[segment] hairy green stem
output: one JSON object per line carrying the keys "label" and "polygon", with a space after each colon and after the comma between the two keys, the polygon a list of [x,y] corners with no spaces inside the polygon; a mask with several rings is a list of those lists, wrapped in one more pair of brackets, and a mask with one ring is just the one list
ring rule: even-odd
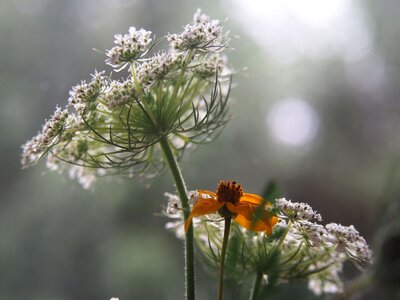
{"label": "hairy green stem", "polygon": [[[160,144],[169,167],[173,176],[178,194],[180,198],[184,216],[185,222],[188,218],[190,213],[189,199],[188,199],[186,186],[180,169],[178,163],[167,138],[165,137],[160,140]],[[186,300],[195,300],[195,287],[194,264],[194,255],[193,232],[193,228],[192,223],[186,233],[185,244],[185,274]]]}
{"label": "hairy green stem", "polygon": [[250,298],[248,299],[252,300],[256,300],[259,293],[259,291],[261,287],[262,283],[263,275],[261,272],[257,272],[256,277],[255,276],[253,287],[251,291]]}
{"label": "hairy green stem", "polygon": [[224,273],[225,258],[229,235],[231,222],[231,217],[227,217],[225,218],[223,242],[221,252],[220,262],[219,277],[218,296],[218,300],[222,300],[223,294]]}

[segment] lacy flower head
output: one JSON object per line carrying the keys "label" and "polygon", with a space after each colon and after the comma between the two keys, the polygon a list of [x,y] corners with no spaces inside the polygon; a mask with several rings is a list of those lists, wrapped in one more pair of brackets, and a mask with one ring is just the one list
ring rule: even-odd
{"label": "lacy flower head", "polygon": [[[279,285],[289,281],[307,280],[309,288],[312,292],[318,295],[325,293],[341,293],[343,289],[343,283],[340,275],[345,261],[353,262],[356,266],[362,270],[368,267],[372,260],[372,254],[365,240],[352,225],[348,226],[332,223],[325,225],[321,224],[322,216],[305,203],[298,203],[282,198],[268,201],[256,195],[241,193],[241,189],[230,189],[238,192],[231,197],[238,200],[232,203],[223,197],[219,200],[225,193],[218,190],[216,194],[206,191],[199,190],[191,194],[193,210],[190,217],[196,217],[195,232],[195,240],[202,254],[208,268],[217,268],[220,262],[224,228],[221,217],[231,213],[237,219],[232,225],[230,239],[226,252],[225,275],[229,278],[240,283],[245,279],[260,275],[264,277],[264,288]],[[182,238],[184,221],[173,195],[167,194],[170,203],[169,207],[176,207],[173,211],[169,210],[172,221],[167,223],[167,229],[175,231],[177,237]],[[219,211],[224,206],[223,212]]]}
{"label": "lacy flower head", "polygon": [[119,67],[124,64],[128,64],[132,61],[136,60],[140,58],[146,54],[148,50],[148,46],[152,40],[150,37],[152,32],[142,29],[138,30],[134,27],[130,27],[128,33],[123,35],[119,34],[116,34],[114,43],[117,45],[111,49],[106,51],[107,58],[106,63],[114,67]]}
{"label": "lacy flower head", "polygon": [[[226,39],[222,35],[222,26],[199,11],[195,14],[196,25],[188,25],[184,28],[193,28],[192,33],[176,35],[183,44],[192,46],[195,32],[206,30],[207,34],[193,47],[176,47],[173,42],[168,49],[155,52],[150,56],[150,50],[163,44],[152,41],[151,32],[141,29],[129,28],[129,33],[115,35],[115,46],[106,52],[106,63],[119,71],[125,67],[129,67],[129,76],[116,80],[107,75],[105,71],[95,72],[88,81],[82,81],[71,89],[68,103],[64,109],[58,107],[53,115],[46,121],[38,135],[23,145],[22,162],[24,168],[36,163],[43,156],[47,156],[47,166],[52,170],[68,170],[71,177],[78,179],[84,187],[89,187],[98,175],[121,174],[147,176],[153,175],[163,167],[164,161],[159,148],[161,143],[168,143],[173,149],[175,156],[180,157],[185,149],[203,143],[212,141],[228,120],[227,110],[231,79],[231,72],[226,65],[226,56],[222,53],[228,44],[219,44]],[[216,45],[218,40],[218,51],[210,45]],[[171,34],[166,38],[170,40]]]}
{"label": "lacy flower head", "polygon": [[202,14],[201,10],[198,10],[194,15],[192,23],[185,26],[183,32],[179,34],[169,34],[167,38],[173,48],[182,51],[192,50],[195,49],[199,51],[206,51],[204,52],[212,51],[217,52],[224,49],[227,44],[226,38],[222,34],[222,27],[219,20],[211,20],[209,16]]}

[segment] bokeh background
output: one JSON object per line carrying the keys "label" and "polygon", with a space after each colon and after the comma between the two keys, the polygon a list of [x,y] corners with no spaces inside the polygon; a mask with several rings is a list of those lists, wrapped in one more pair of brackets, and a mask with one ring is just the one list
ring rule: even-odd
{"label": "bokeh background", "polygon": [[[392,233],[398,220],[400,125],[400,2],[391,0],[372,1],[340,0],[216,0],[201,1],[173,0],[167,1],[145,0],[0,0],[0,133],[1,168],[0,175],[0,299],[69,300],[108,299],[115,295],[123,299],[183,299],[183,252],[181,242],[164,229],[166,219],[159,214],[167,202],[162,193],[175,191],[168,172],[150,182],[104,178],[99,180],[92,191],[85,190],[65,176],[46,171],[44,162],[29,170],[20,170],[20,145],[37,133],[45,118],[52,114],[56,105],[65,106],[70,88],[96,70],[106,69],[104,56],[92,50],[112,48],[114,33],[126,33],[129,26],[144,27],[159,36],[180,31],[199,6],[210,16],[226,21],[224,27],[231,31],[233,49],[229,54],[230,62],[239,73],[235,78],[231,110],[234,117],[217,140],[185,156],[181,164],[189,189],[203,188],[214,190],[219,179],[236,179],[251,193],[261,193],[269,180],[276,179],[285,198],[309,203],[323,215],[325,222],[337,222],[347,225],[354,224],[379,255],[379,246],[386,235]],[[294,291],[297,299],[317,299],[307,289],[306,284],[300,282],[276,291],[269,299],[292,299]],[[210,299],[215,297],[216,279],[203,271],[198,261],[198,299]],[[364,293],[363,299],[394,299],[400,295],[377,286]],[[353,278],[357,272],[346,268],[345,278]],[[240,299],[238,292],[230,299]]]}

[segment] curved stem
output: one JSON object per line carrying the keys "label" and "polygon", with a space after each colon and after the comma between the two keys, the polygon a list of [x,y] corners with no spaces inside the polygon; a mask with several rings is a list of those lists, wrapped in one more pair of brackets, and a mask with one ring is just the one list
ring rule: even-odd
{"label": "curved stem", "polygon": [[219,277],[218,296],[218,300],[222,300],[223,293],[224,273],[225,258],[229,235],[230,230],[231,218],[226,216],[225,221],[224,231],[223,242],[221,252],[220,264]]}
{"label": "curved stem", "polygon": [[[167,138],[165,137],[160,140],[160,144],[165,157],[174,179],[177,191],[180,198],[185,220],[186,221],[189,216],[190,212],[189,199],[188,199],[186,186],[180,169]],[[195,300],[195,287],[194,264],[194,257],[193,234],[193,228],[192,223],[186,233],[185,244],[185,274],[186,300]]]}
{"label": "curved stem", "polygon": [[263,275],[261,272],[257,272],[254,282],[254,283],[253,287],[251,291],[250,300],[256,300],[262,283]]}

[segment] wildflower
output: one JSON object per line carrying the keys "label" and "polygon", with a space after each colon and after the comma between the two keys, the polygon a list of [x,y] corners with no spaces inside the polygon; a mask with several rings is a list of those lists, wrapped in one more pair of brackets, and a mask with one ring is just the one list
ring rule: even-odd
{"label": "wildflower", "polygon": [[231,217],[240,225],[247,229],[254,231],[264,231],[269,235],[272,231],[273,226],[277,223],[278,219],[265,210],[259,210],[260,206],[270,205],[269,203],[264,201],[262,197],[253,194],[243,193],[242,187],[234,181],[221,181],[218,186],[216,194],[210,191],[198,190],[199,195],[191,213],[185,224],[185,230],[187,230],[191,222],[192,218],[212,213],[217,212],[224,218]]}
{"label": "wildflower", "polygon": [[[106,63],[114,67],[122,68],[130,64],[131,71],[127,77],[115,80],[103,71],[95,71],[88,81],[84,80],[73,87],[69,93],[68,103],[65,109],[58,108],[51,119],[43,126],[42,131],[23,146],[22,163],[23,167],[31,166],[46,154],[48,161],[47,165],[51,170],[68,171],[70,177],[78,180],[85,188],[89,188],[98,176],[118,174],[151,178],[165,166],[165,158],[162,154],[161,142],[168,144],[177,158],[181,157],[184,151],[196,145],[212,141],[230,118],[227,113],[231,79],[231,73],[226,66],[226,58],[219,54],[193,51],[184,51],[178,52],[172,49],[147,57],[148,51],[153,45],[150,31],[130,27],[128,33],[115,35],[115,46],[106,52]],[[217,21],[211,21],[207,15],[196,13],[196,28],[213,27],[217,33]]]}
{"label": "wildflower", "polygon": [[193,71],[195,75],[201,78],[206,79],[214,76],[216,69],[220,75],[224,70],[224,69],[226,62],[226,57],[222,56],[218,53],[214,54],[209,56],[203,61],[194,67]]}
{"label": "wildflower", "polygon": [[362,266],[366,264],[370,263],[372,257],[372,253],[368,246],[366,241],[352,225],[348,226],[344,226],[339,224],[334,223],[330,223],[325,226],[327,231],[332,235],[331,242],[337,246],[336,251],[346,253],[350,259],[351,259],[355,262],[357,266]]}
{"label": "wildflower", "polygon": [[168,198],[168,202],[167,209],[166,211],[168,215],[174,215],[178,213],[179,209],[180,200],[178,196],[174,194],[168,193],[164,193],[164,195]]}
{"label": "wildflower", "polygon": [[309,242],[311,246],[320,246],[330,240],[329,234],[323,225],[315,223],[308,221],[302,221],[295,224],[298,234],[303,236],[305,240]]}
{"label": "wildflower", "polygon": [[179,54],[169,54],[162,52],[157,54],[148,60],[142,63],[139,67],[137,71],[137,76],[141,83],[148,86],[156,84],[161,81],[167,79],[174,79],[178,77],[180,68],[184,62],[184,56]]}
{"label": "wildflower", "polygon": [[[311,275],[308,282],[308,286],[309,290],[313,292],[315,295],[319,296],[323,294],[332,294],[343,293],[344,285],[340,277],[340,273],[343,269],[343,265],[340,260],[334,263],[326,269]],[[324,264],[320,264],[320,268],[329,265],[326,263]]]}
{"label": "wildflower", "polygon": [[[168,204],[163,214],[169,218],[173,220],[166,223],[165,228],[170,231],[174,232],[175,236],[179,239],[185,240],[185,235],[183,215],[183,209],[178,195],[167,192],[163,195],[167,197]],[[194,200],[198,195],[197,191],[189,191],[187,195],[189,200],[189,203],[192,207]],[[196,223],[200,223],[200,220],[196,220],[195,219]]]}
{"label": "wildflower", "polygon": [[45,123],[42,127],[41,132],[36,136],[27,142],[22,146],[23,150],[21,162],[24,168],[32,165],[36,163],[45,153],[49,148],[60,142],[61,136],[64,131],[69,119],[69,115],[66,109],[63,110],[59,107],[57,107],[55,113]]}
{"label": "wildflower", "polygon": [[152,40],[150,37],[152,31],[147,31],[143,29],[138,30],[134,27],[130,27],[128,33],[123,35],[119,34],[116,34],[114,43],[117,45],[111,49],[106,51],[107,58],[105,62],[113,67],[118,67],[123,66],[128,63],[136,60],[144,56],[147,52],[147,47]]}
{"label": "wildflower", "polygon": [[[245,207],[249,207],[245,211],[251,214],[254,220],[254,208],[259,206],[263,202],[260,196],[242,193],[240,186],[233,182],[221,182],[217,193],[199,190],[195,196],[191,218],[208,214],[207,218],[195,219],[201,227],[196,225],[195,240],[208,265],[213,266],[220,264],[224,227],[219,221],[221,217],[231,216],[236,217],[236,223],[232,224],[230,240],[226,250],[226,256],[230,258],[226,263],[225,275],[236,282],[243,282],[246,278],[259,274],[268,278],[268,286],[278,285],[292,280],[296,281],[300,279],[308,281],[308,287],[315,295],[339,293],[343,292],[343,282],[340,276],[345,262],[349,261],[362,268],[372,262],[372,253],[365,240],[352,225],[348,226],[332,223],[325,225],[321,224],[322,217],[308,204],[289,201],[283,198],[276,199],[273,205],[268,204],[262,209],[271,220],[271,214],[277,214],[276,220],[269,223],[276,223],[272,228],[272,233],[265,230],[259,230],[265,232],[252,233],[247,230],[252,228],[241,225],[239,213]],[[181,214],[174,217],[174,221],[168,223],[168,229],[174,231],[178,237],[183,234],[182,226],[183,220]],[[266,225],[261,220],[257,219],[258,224]],[[250,220],[244,225],[252,224]]]}
{"label": "wildflower", "polygon": [[[74,106],[77,112],[82,112],[84,108],[88,107],[88,105],[96,103],[95,102],[101,94],[105,90],[108,78],[104,76],[105,72],[103,71],[97,73],[97,69],[93,75],[92,73],[92,80],[88,83],[84,80],[79,84],[73,87],[69,93],[70,97],[68,101],[68,107]],[[92,109],[94,108],[90,107]]]}
{"label": "wildflower", "polygon": [[294,203],[291,201],[284,198],[279,198],[281,199],[276,199],[274,207],[281,215],[287,217],[292,220],[309,220],[314,219],[319,221],[323,221],[321,215],[312,209],[311,206],[305,203],[300,203],[298,202]]}
{"label": "wildflower", "polygon": [[223,42],[221,37],[222,27],[218,20],[212,20],[206,15],[202,13],[200,9],[198,9],[193,18],[193,22],[185,26],[184,31],[180,34],[168,34],[167,39],[175,50],[185,51],[194,49],[202,52],[216,52],[222,49],[226,46],[226,42]]}

